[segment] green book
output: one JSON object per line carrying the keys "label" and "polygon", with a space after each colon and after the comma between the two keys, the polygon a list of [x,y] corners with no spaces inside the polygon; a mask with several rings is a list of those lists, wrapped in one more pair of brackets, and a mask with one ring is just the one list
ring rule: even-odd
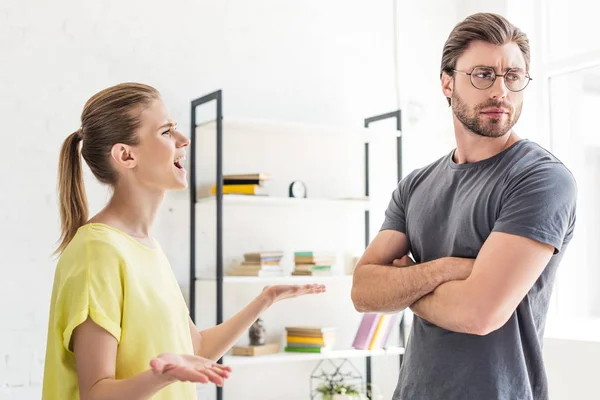
{"label": "green book", "polygon": [[293,352],[312,353],[320,353],[321,351],[321,347],[292,347],[286,346],[285,348],[285,352]]}
{"label": "green book", "polygon": [[312,251],[298,251],[300,252],[296,252],[293,254],[297,257],[312,257],[314,255]]}

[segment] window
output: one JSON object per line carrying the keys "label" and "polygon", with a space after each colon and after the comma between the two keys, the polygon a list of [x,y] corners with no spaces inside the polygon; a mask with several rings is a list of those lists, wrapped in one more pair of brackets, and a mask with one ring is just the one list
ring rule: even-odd
{"label": "window", "polygon": [[558,271],[553,300],[553,312],[559,320],[571,320],[591,322],[600,327],[600,316],[600,134],[597,116],[600,111],[600,43],[589,33],[595,13],[585,11],[588,3],[583,0],[559,1],[537,2],[540,9],[536,10],[536,25],[545,27],[538,43],[546,49],[547,59],[541,62],[539,70],[545,88],[543,102],[546,106],[544,115],[547,123],[541,123],[550,127],[550,149],[574,174],[578,187],[577,220],[575,234]]}
{"label": "window", "polygon": [[578,198],[575,235],[564,257],[558,273],[557,304],[559,314],[577,318],[600,317],[600,149],[600,134],[598,128],[598,115],[600,111],[600,64],[599,66],[550,77],[548,78],[549,92],[551,143],[552,151],[573,173],[578,185]]}
{"label": "window", "polygon": [[586,0],[548,0],[546,3],[546,35],[544,35],[547,41],[548,57],[550,62],[565,60],[596,50],[600,50],[600,43],[597,39],[597,35],[594,28],[597,26],[597,9],[593,2]]}

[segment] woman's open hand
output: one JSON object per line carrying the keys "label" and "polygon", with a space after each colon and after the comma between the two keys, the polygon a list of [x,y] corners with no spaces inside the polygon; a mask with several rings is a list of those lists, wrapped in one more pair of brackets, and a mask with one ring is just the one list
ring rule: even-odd
{"label": "woman's open hand", "polygon": [[326,289],[325,285],[319,284],[306,284],[304,285],[278,285],[268,286],[263,289],[263,295],[268,296],[272,303],[282,300],[312,294],[324,293]]}
{"label": "woman's open hand", "polygon": [[176,381],[186,381],[198,383],[205,383],[212,382],[219,386],[223,385],[224,379],[228,378],[231,371],[230,367],[224,366],[204,358],[195,355],[164,353],[150,361],[150,366],[155,373],[164,375],[169,377]]}

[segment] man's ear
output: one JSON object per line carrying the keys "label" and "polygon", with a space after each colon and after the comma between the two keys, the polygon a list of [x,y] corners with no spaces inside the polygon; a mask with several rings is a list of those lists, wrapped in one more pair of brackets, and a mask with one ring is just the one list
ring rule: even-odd
{"label": "man's ear", "polygon": [[111,156],[116,164],[124,168],[130,169],[134,168],[137,164],[137,158],[133,151],[132,147],[128,145],[117,143],[111,149]]}
{"label": "man's ear", "polygon": [[446,98],[452,98],[453,89],[454,81],[453,77],[448,74],[446,71],[442,72],[441,81],[442,91],[443,93]]}

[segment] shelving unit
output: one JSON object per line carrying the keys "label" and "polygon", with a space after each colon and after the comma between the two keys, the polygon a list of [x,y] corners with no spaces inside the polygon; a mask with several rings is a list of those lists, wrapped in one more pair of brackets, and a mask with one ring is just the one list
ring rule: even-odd
{"label": "shelving unit", "polygon": [[404,355],[404,348],[400,347],[392,347],[387,349],[367,350],[359,350],[355,349],[341,350],[333,350],[328,352],[311,354],[309,353],[282,353],[257,357],[229,356],[224,356],[224,363],[231,366],[244,365],[251,365],[265,363],[269,363],[303,361],[329,359],[358,358],[379,356],[400,355]]}
{"label": "shelving unit", "polygon": [[[294,136],[300,134],[306,135],[307,129],[301,124],[239,119],[224,121],[222,110],[222,92],[218,90],[191,102],[191,152],[190,191],[191,198],[190,211],[190,312],[192,320],[196,321],[196,284],[212,283],[216,286],[216,324],[223,323],[224,293],[225,286],[256,284],[260,285],[323,282],[350,284],[352,275],[262,277],[228,276],[224,275],[223,232],[223,212],[225,207],[244,206],[310,210],[315,209],[337,211],[349,209],[355,212],[364,212],[364,247],[370,243],[369,156],[369,135],[378,131],[368,127],[372,123],[391,118],[396,118],[396,131],[401,132],[401,112],[397,111],[365,119],[363,129],[338,129],[331,127],[319,127],[318,137],[325,134],[342,139],[349,135],[364,142],[364,157],[365,169],[364,196],[344,197],[306,198],[302,199],[268,196],[223,195],[223,187],[224,131],[242,133],[246,135],[268,131],[273,134]],[[247,365],[330,359],[366,358],[366,380],[368,385],[372,382],[371,358],[377,356],[398,356],[401,364],[404,351],[403,347],[373,350],[337,349],[321,353],[283,353],[254,357],[225,356],[219,362],[231,365]],[[203,207],[214,207],[216,222],[216,259],[213,276],[197,275],[197,215]],[[215,132],[216,143],[216,195],[202,197],[198,197],[197,174],[197,128],[207,132]],[[215,119],[207,122],[197,123],[197,108],[215,101]],[[402,178],[401,160],[402,144],[399,132],[396,137],[397,173],[397,180]],[[400,322],[400,345],[404,344],[404,338],[401,317]],[[217,400],[223,400],[223,389],[217,387]],[[316,139],[308,136],[307,140]]]}
{"label": "shelving unit", "polygon": [[[248,283],[259,284],[271,284],[275,283],[282,284],[304,284],[321,282],[342,281],[351,281],[353,276],[349,275],[314,276],[294,276],[287,275],[280,277],[265,277],[243,276],[224,276],[223,281],[224,284],[244,284]],[[198,277],[195,279],[202,281],[214,281],[215,277]]]}
{"label": "shelving unit", "polygon": [[[250,204],[258,206],[265,206],[272,207],[281,206],[304,207],[309,207],[313,206],[320,207],[357,207],[367,209],[369,208],[369,199],[320,199],[308,198],[304,199],[280,197],[258,196],[236,195],[228,194],[223,196],[222,201],[226,204]],[[215,203],[217,200],[216,196],[204,197],[197,200],[197,205],[201,206],[208,203]]]}

